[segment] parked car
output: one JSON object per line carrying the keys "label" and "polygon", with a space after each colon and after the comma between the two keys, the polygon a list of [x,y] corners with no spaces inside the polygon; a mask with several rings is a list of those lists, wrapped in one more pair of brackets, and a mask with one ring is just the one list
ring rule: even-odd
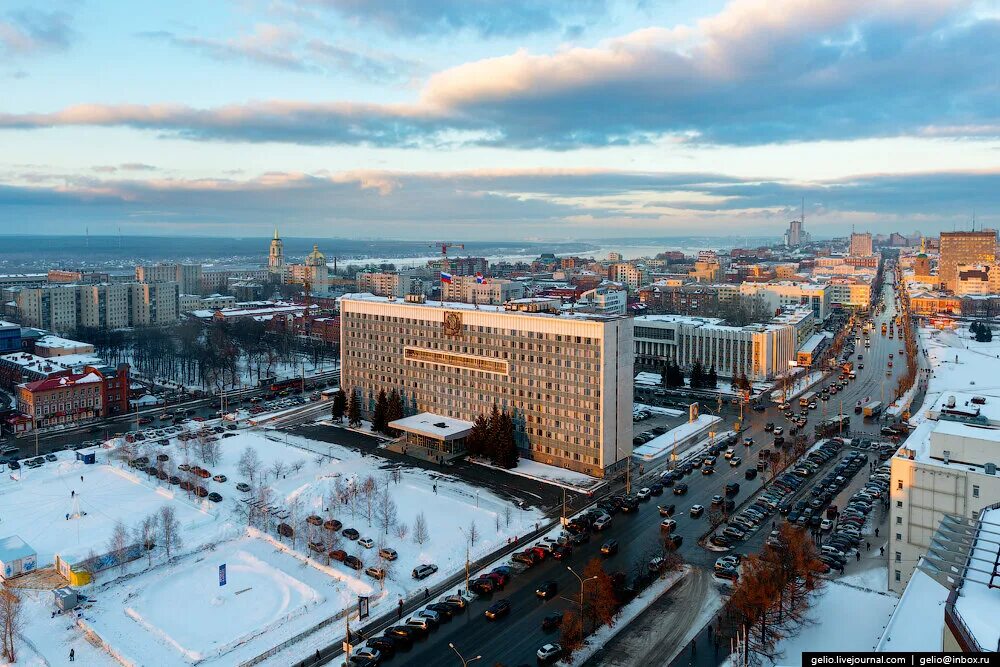
{"label": "parked car", "polygon": [[539,663],[544,664],[557,660],[562,655],[562,647],[557,643],[550,643],[544,645],[537,650],[536,656]]}
{"label": "parked car", "polygon": [[397,552],[393,549],[384,547],[379,549],[379,556],[386,560],[391,561],[397,560],[398,556]]}
{"label": "parked car", "polygon": [[223,501],[223,496],[216,492],[212,492],[208,494],[208,499],[213,502],[217,503]]}
{"label": "parked car", "polygon": [[370,566],[365,569],[365,573],[369,576],[377,580],[381,580],[385,578],[386,574],[384,569],[379,567]]}
{"label": "parked car", "polygon": [[348,528],[343,530],[341,534],[348,539],[353,541],[359,539],[360,533],[356,529]]}
{"label": "parked car", "polygon": [[433,564],[423,564],[414,568],[412,572],[413,578],[420,580],[425,578],[438,571],[438,567]]}
{"label": "parked car", "polygon": [[364,548],[369,549],[374,547],[375,543],[371,538],[366,537],[359,539],[358,544]]}

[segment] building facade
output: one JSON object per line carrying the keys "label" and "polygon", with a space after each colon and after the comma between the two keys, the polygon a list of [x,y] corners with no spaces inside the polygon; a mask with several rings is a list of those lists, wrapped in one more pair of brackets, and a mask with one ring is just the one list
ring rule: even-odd
{"label": "building facade", "polygon": [[273,237],[270,243],[268,257],[268,271],[279,280],[283,278],[286,269],[285,265],[284,256],[283,242],[279,236],[277,228],[275,228]]}
{"label": "building facade", "polygon": [[713,366],[720,377],[739,377],[744,373],[753,381],[769,380],[788,370],[790,361],[795,361],[798,347],[797,327],[789,323],[754,325],[743,327],[726,326],[721,319],[671,315],[649,315],[636,317],[634,323],[635,361],[637,370],[660,371],[670,360],[688,370],[699,361],[706,371]]}
{"label": "building facade", "polygon": [[[367,413],[374,407],[374,398],[380,390],[399,390],[410,413],[427,412],[470,422],[496,405],[512,414],[521,456],[600,477],[630,457],[632,437],[632,320],[623,317],[561,316],[548,310],[551,300],[526,300],[503,307],[434,302],[396,301],[365,294],[352,294],[341,298],[341,386],[359,396]],[[534,311],[544,301],[546,311]]]}
{"label": "building facade", "polygon": [[958,278],[958,267],[962,265],[985,264],[993,264],[996,260],[996,250],[997,238],[995,229],[981,231],[966,231],[942,232],[940,236],[939,278],[947,290],[955,291]]}
{"label": "building facade", "polygon": [[824,283],[810,283],[782,281],[763,283],[744,283],[740,285],[740,295],[745,296],[761,296],[770,308],[774,310],[790,306],[807,306],[811,308],[817,321],[823,322],[830,313],[830,295],[829,286]]}
{"label": "building facade", "polygon": [[135,269],[136,281],[143,283],[166,282],[177,282],[181,294],[195,294],[200,293],[202,286],[202,265],[198,264],[177,264],[138,265]]}
{"label": "building facade", "polygon": [[873,246],[872,235],[869,233],[852,233],[850,237],[850,255],[856,257],[866,257],[873,254]]}

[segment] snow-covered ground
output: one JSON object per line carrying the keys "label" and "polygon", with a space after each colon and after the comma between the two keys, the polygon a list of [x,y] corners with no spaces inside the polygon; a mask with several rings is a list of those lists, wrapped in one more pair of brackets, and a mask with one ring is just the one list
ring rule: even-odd
{"label": "snow-covered ground", "polygon": [[[662,386],[662,379],[660,374],[649,372],[640,372],[635,377],[634,384],[645,387],[658,387]],[[735,396],[742,392],[735,388],[730,380],[718,379],[716,388],[712,389],[708,388],[701,389],[701,391],[709,391],[724,395]],[[757,395],[766,391],[773,387],[773,383],[757,381],[752,383],[752,394]],[[685,378],[685,386],[688,386],[689,378]]]}
{"label": "snow-covered ground", "polygon": [[[84,612],[84,622],[115,651],[139,664],[235,664],[255,656],[355,604],[358,595],[371,595],[372,610],[420,592],[463,568],[467,552],[474,559],[505,545],[509,538],[525,533],[544,517],[537,509],[525,509],[447,475],[403,467],[395,480],[388,461],[325,442],[249,428],[219,440],[220,454],[214,466],[196,460],[197,444],[186,449],[173,437],[167,446],[146,445],[147,455],[167,454],[171,465],[190,460],[228,478],[225,482],[202,481],[225,499],[217,504],[190,498],[178,488],[116,464],[82,465],[63,453],[59,462],[25,472],[22,482],[0,479],[0,535],[17,534],[38,550],[40,564],[51,562],[54,553],[70,550],[77,554],[93,546],[101,554],[115,522],[120,519],[130,528],[165,504],[175,505],[184,543],[180,556],[169,563],[157,548],[150,568],[145,557],[128,565],[124,579],[117,570],[102,572],[96,584],[82,589],[98,601]],[[298,523],[295,546],[249,528],[238,509],[246,495],[234,488],[242,480],[238,460],[252,447],[260,459],[259,476],[270,490],[270,505],[304,519],[309,514],[335,519],[399,553],[383,589],[373,578],[305,549],[306,541],[320,536],[370,565],[377,565],[376,548],[367,549],[331,531]],[[51,618],[51,592],[33,599],[24,635],[34,646],[44,646],[37,660],[61,661],[73,646],[82,660],[89,650],[81,645],[82,630],[73,628],[67,615]],[[396,526],[385,533],[363,503],[341,504],[333,493],[338,484],[360,483],[370,476],[389,491],[397,511]],[[419,582],[409,575],[414,566],[424,563],[436,563],[439,572]],[[417,515],[425,518],[428,537],[421,545],[413,540]],[[80,519],[65,520],[75,506],[70,491],[79,491]],[[228,585],[218,587],[218,565],[227,564]],[[105,652],[85,664],[104,664]],[[101,459],[107,459],[111,450],[101,450]],[[474,545],[465,536],[478,533]],[[399,526],[406,526],[407,534],[401,538]]]}
{"label": "snow-covered ground", "polygon": [[[193,553],[166,566],[154,568],[102,592],[93,607],[84,613],[83,623],[91,628],[121,656],[136,664],[179,665],[207,662],[224,657],[223,664],[236,664],[260,654],[275,644],[275,634],[288,635],[298,633],[356,603],[357,595],[377,596],[379,592],[372,580],[333,577],[326,568],[288,549],[277,548],[271,541],[247,536],[218,544],[210,550]],[[219,586],[219,566],[226,564],[226,585]]]}
{"label": "snow-covered ground", "polygon": [[31,470],[25,468],[0,478],[0,536],[18,535],[37,551],[39,568],[52,564],[56,553],[84,555],[92,548],[98,553],[104,553],[106,543],[117,520],[132,525],[142,517],[158,511],[163,505],[172,505],[186,533],[213,533],[217,525],[216,508],[195,499],[189,499],[175,487],[158,487],[146,481],[146,475],[138,476],[130,469],[107,465],[107,450],[99,452],[101,464],[87,465],[75,460],[71,452],[58,452],[59,461]]}
{"label": "snow-covered ground", "polygon": [[660,414],[668,416],[675,417],[685,414],[685,410],[676,409],[658,406],[654,406],[636,402],[634,405],[634,410],[645,410],[653,414]]}
{"label": "snow-covered ground", "polygon": [[507,473],[537,480],[574,491],[583,492],[591,491],[605,484],[604,480],[581,473],[527,459],[521,458],[514,469],[500,469],[483,460],[469,460],[477,464],[503,471]]}
{"label": "snow-covered ground", "polygon": [[[785,400],[789,401],[807,391],[810,387],[823,379],[824,375],[823,371],[811,371],[798,377],[792,382],[784,393]],[[771,397],[773,401],[780,401],[783,396],[783,392],[780,388],[771,392]]]}
{"label": "snow-covered ground", "polygon": [[879,642],[882,632],[898,600],[895,596],[868,591],[831,581],[814,599],[808,615],[809,620],[796,636],[786,638],[778,644],[778,665],[802,665],[802,652],[871,652]]}

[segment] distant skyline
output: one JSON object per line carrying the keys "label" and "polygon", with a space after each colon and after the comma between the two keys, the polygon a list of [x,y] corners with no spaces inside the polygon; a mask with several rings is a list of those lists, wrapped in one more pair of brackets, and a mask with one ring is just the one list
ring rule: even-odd
{"label": "distant skyline", "polygon": [[121,0],[26,2],[7,0],[0,11],[0,233],[118,235],[265,236],[277,225],[287,237],[343,238],[556,240],[693,236],[779,236],[806,199],[806,228],[816,236],[845,235],[855,228],[878,233],[968,229],[974,211],[978,225],[1000,227],[1000,5],[994,0],[505,0],[236,0],[208,3],[183,0],[136,9]]}

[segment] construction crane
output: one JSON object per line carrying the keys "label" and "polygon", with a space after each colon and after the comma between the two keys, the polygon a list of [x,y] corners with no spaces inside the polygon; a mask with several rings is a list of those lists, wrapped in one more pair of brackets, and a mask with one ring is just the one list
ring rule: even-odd
{"label": "construction crane", "polygon": [[464,244],[458,243],[440,242],[430,244],[429,248],[430,247],[440,247],[441,251],[442,257],[446,257],[449,248],[458,248],[465,249]]}

